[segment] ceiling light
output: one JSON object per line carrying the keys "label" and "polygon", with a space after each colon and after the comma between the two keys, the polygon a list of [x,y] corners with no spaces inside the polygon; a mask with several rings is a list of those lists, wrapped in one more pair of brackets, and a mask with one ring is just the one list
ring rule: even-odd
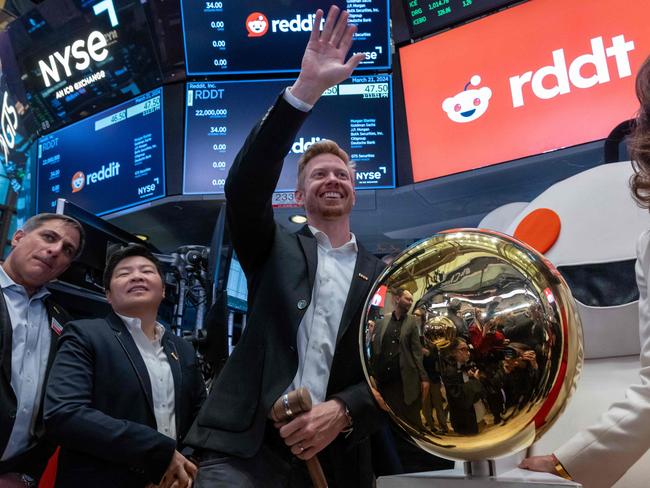
{"label": "ceiling light", "polygon": [[289,217],[289,219],[292,223],[299,224],[304,224],[307,222],[307,218],[303,215],[297,214],[298,215],[293,215]]}

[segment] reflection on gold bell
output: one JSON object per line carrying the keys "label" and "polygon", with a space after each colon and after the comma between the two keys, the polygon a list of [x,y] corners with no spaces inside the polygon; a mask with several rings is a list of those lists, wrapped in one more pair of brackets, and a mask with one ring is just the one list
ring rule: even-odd
{"label": "reflection on gold bell", "polygon": [[[575,302],[567,285],[557,270],[538,252],[513,238],[496,232],[474,229],[459,229],[441,233],[417,243],[398,256],[376,281],[369,296],[362,321],[360,344],[365,374],[378,402],[405,433],[421,448],[445,458],[468,461],[498,458],[525,449],[542,435],[558,417],[575,387],[582,363],[582,330]],[[440,385],[442,400],[423,402],[419,384],[424,371],[432,382]],[[372,305],[371,299],[381,286],[389,290],[382,308]],[[397,321],[392,311],[408,306],[407,319]],[[442,403],[427,408],[445,413],[444,419],[423,408],[436,401]]]}
{"label": "reflection on gold bell", "polygon": [[442,349],[447,348],[456,337],[456,329],[452,320],[445,316],[435,316],[427,320],[423,328],[423,336],[427,344],[434,346],[438,349]]}

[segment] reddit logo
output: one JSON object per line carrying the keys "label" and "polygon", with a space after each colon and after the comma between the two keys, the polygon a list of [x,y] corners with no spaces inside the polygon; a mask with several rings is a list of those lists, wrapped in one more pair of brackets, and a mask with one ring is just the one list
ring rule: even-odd
{"label": "reddit logo", "polygon": [[84,188],[85,184],[85,175],[82,171],[78,171],[73,175],[71,183],[73,193],[81,191]]}
{"label": "reddit logo", "polygon": [[259,37],[263,36],[267,33],[269,25],[268,20],[265,15],[259,12],[253,12],[247,17],[246,22],[246,28],[248,32],[248,37]]}
{"label": "reddit logo", "polygon": [[463,91],[454,96],[444,100],[442,107],[452,121],[460,123],[464,123],[474,121],[483,115],[487,110],[492,93],[491,89],[487,87],[468,89],[469,86],[477,87],[481,81],[480,75],[474,75],[466,85]]}

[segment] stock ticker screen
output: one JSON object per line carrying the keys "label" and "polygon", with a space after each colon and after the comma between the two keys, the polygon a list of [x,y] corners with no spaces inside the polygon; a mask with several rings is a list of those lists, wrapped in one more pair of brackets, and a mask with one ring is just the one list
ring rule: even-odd
{"label": "stock ticker screen", "polygon": [[416,38],[445,28],[450,26],[476,17],[522,0],[402,0],[406,14],[406,18],[412,37]]}
{"label": "stock ticker screen", "polygon": [[39,212],[52,212],[56,208],[56,198],[65,198],[98,216],[161,197],[165,195],[164,166],[162,89],[156,89],[117,106],[42,137],[38,140],[37,207]]}
{"label": "stock ticker screen", "polygon": [[319,7],[326,12],[330,5],[334,4],[349,11],[351,22],[358,26],[352,49],[353,53],[363,52],[365,56],[358,69],[384,70],[390,66],[389,8],[387,0],[282,0],[181,0],[186,56],[186,70],[189,75],[295,72],[299,71],[303,52],[311,31],[315,12]]}
{"label": "stock ticker screen", "polygon": [[[395,186],[394,176],[392,97],[391,78],[385,75],[355,76],[328,90],[319,101],[299,132],[287,156],[276,192],[292,192],[295,188],[298,159],[310,145],[323,138],[337,141],[356,163],[355,188],[360,189],[390,188]],[[285,87],[290,86],[294,80],[268,80],[264,81],[212,82],[187,83],[184,173],[183,194],[223,194],[226,175],[235,157],[252,128]]]}

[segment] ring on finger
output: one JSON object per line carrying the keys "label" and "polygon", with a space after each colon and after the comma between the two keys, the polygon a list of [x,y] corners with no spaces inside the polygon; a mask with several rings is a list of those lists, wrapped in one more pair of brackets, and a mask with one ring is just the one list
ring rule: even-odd
{"label": "ring on finger", "polygon": [[298,447],[300,451],[300,453],[304,452],[305,448],[301,445],[303,444],[299,442],[298,445]]}

